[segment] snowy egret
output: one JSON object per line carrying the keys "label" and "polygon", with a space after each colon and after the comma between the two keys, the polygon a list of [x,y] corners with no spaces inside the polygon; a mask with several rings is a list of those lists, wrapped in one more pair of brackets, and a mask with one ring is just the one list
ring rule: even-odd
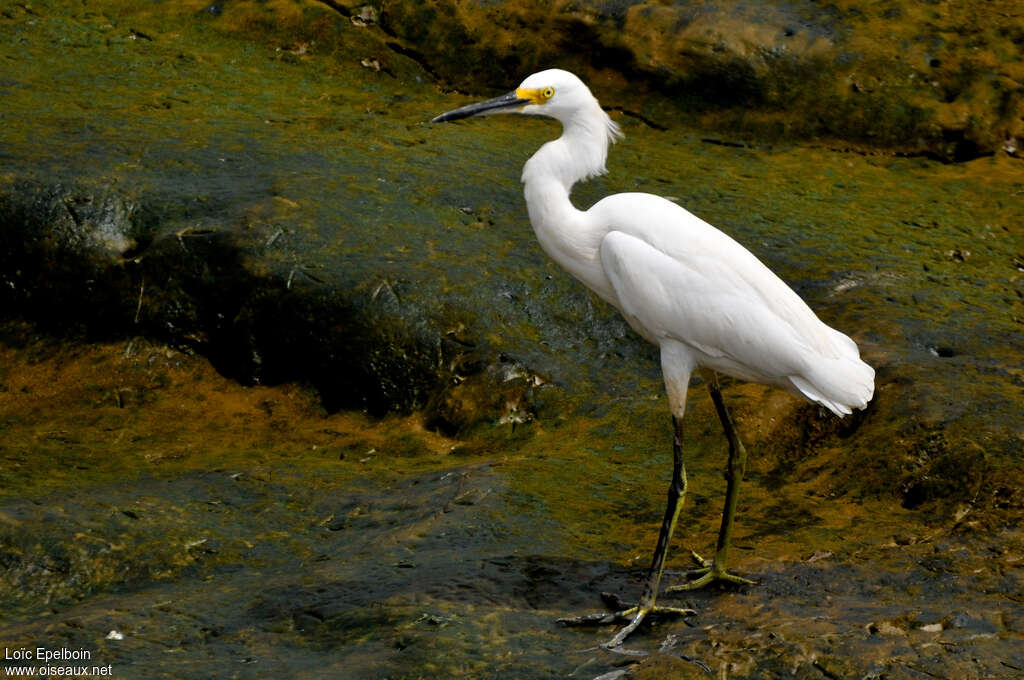
{"label": "snowy egret", "polygon": [[729,443],[726,501],[714,559],[705,561],[697,579],[666,590],[687,590],[718,580],[752,583],[727,571],[726,565],[739,488],[747,456],[721,396],[718,373],[781,388],[810,400],[841,416],[866,407],[874,392],[874,370],[860,359],[858,347],[849,337],[823,323],[794,291],[738,242],[668,199],[645,193],[621,193],[604,198],[583,212],[569,200],[573,184],[604,173],[609,146],[622,134],[578,76],[555,68],[530,75],[514,92],[438,115],[432,122],[451,121],[478,115],[505,113],[548,116],[562,122],[562,136],[543,145],[524,165],[522,179],[530,220],[544,252],[595,293],[618,309],[635,331],[660,348],[661,365],[673,423],[673,474],[664,518],[644,590],[637,605],[609,615],[576,617],[566,623],[628,621],[606,646],[617,648],[651,612],[686,614],[692,610],[655,605],[669,545],[688,485],[682,453],[684,412],[689,381],[694,370],[701,370]]}

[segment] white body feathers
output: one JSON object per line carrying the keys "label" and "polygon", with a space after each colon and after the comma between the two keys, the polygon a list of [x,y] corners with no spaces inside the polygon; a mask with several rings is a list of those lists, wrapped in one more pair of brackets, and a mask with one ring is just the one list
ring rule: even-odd
{"label": "white body feathers", "polygon": [[556,94],[545,106],[526,105],[521,112],[553,116],[563,123],[563,136],[544,145],[525,165],[522,177],[530,219],[542,248],[553,260],[618,309],[638,333],[661,348],[662,365],[673,414],[682,417],[688,380],[695,367],[706,367],[741,379],[777,386],[812,400],[841,416],[866,405],[874,393],[874,370],[860,359],[858,348],[850,338],[824,324],[794,292],[751,253],[727,235],[667,199],[641,192],[610,195],[584,212],[574,208],[569,197],[574,182],[604,173],[608,146],[621,134],[583,83],[569,72],[553,70],[531,75],[521,87],[554,86]]}

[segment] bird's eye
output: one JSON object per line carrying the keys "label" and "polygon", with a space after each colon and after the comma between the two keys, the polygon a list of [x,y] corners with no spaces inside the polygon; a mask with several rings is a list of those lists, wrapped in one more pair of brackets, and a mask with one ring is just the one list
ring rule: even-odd
{"label": "bird's eye", "polygon": [[553,97],[555,93],[555,89],[551,87],[547,87],[542,91],[542,95],[544,99],[549,99]]}

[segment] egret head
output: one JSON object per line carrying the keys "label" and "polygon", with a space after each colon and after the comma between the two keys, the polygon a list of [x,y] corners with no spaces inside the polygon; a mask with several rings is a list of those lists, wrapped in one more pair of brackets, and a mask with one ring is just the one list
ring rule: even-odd
{"label": "egret head", "polygon": [[519,112],[529,115],[542,115],[558,119],[564,123],[591,107],[599,106],[596,99],[584,83],[572,73],[558,69],[551,69],[536,73],[526,78],[515,92],[518,98],[529,101]]}
{"label": "egret head", "polygon": [[446,122],[474,116],[502,113],[515,113],[546,116],[560,120],[565,125],[581,122],[587,117],[597,116],[607,120],[596,99],[584,83],[572,73],[559,69],[550,69],[529,75],[517,89],[499,97],[461,107],[435,117],[431,122]]}

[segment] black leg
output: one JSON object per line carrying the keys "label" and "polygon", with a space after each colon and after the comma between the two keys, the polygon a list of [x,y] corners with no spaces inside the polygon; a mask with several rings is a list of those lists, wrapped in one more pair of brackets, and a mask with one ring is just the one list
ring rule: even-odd
{"label": "black leg", "polygon": [[677,615],[687,615],[695,613],[692,609],[656,606],[657,597],[671,539],[674,532],[683,503],[687,486],[686,475],[682,452],[682,420],[673,417],[673,473],[668,492],[668,498],[664,517],[648,576],[639,605],[610,614],[587,615],[566,619],[559,619],[560,623],[567,625],[605,624],[627,619],[628,623],[613,638],[602,646],[610,649],[619,647],[650,613]]}
{"label": "black leg", "polygon": [[745,472],[746,460],[746,451],[737,433],[720,391],[717,375],[709,370],[703,372],[715,407],[729,443],[729,452],[726,473],[727,485],[725,505],[714,558],[710,563],[693,553],[694,558],[703,566],[697,573],[701,574],[696,580],[668,588],[669,591],[688,590],[699,588],[715,580],[721,580],[743,584],[754,584],[750,580],[730,574],[726,569],[740,486]]}
{"label": "black leg", "polygon": [[646,615],[653,611],[665,611],[678,614],[688,614],[694,611],[686,609],[655,607],[655,605],[671,539],[676,527],[687,488],[687,480],[682,451],[683,428],[681,419],[673,418],[673,473],[668,492],[668,497],[664,516],[648,577],[639,605],[631,610],[623,613],[628,617],[632,613],[633,619],[605,646],[617,647],[638,627]]}

